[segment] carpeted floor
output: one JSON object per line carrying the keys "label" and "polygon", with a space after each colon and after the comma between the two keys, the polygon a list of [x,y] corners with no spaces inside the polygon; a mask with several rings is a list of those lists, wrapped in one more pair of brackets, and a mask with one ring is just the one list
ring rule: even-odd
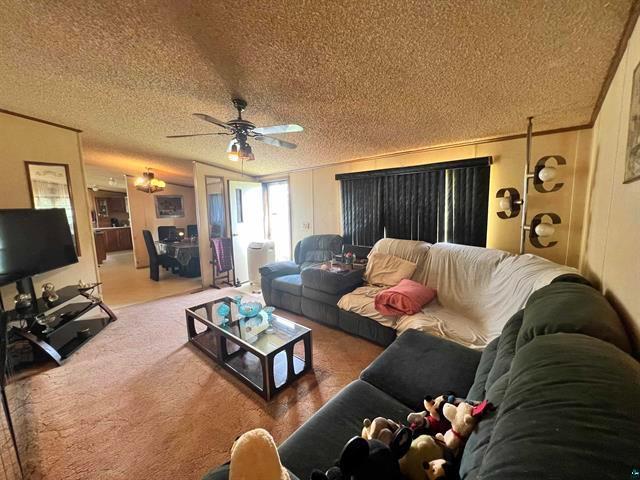
{"label": "carpeted floor", "polygon": [[197,479],[209,469],[228,460],[229,449],[236,437],[246,430],[257,427],[268,428],[278,443],[283,440],[350,381],[383,350],[368,342],[283,311],[276,313],[313,328],[314,370],[267,404],[258,396],[187,343],[183,308],[230,293],[231,289],[207,291],[163,299],[116,310],[119,319],[78,352],[62,367],[54,368],[10,385],[9,390],[13,405],[23,405],[14,412],[28,479],[70,480],[75,479]]}

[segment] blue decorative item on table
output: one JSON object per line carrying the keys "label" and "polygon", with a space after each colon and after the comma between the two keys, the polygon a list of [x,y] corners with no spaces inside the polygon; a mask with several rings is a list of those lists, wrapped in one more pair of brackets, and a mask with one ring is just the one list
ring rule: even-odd
{"label": "blue decorative item on table", "polygon": [[271,306],[266,306],[262,309],[267,315],[267,319],[270,323],[271,322],[273,313],[275,311],[275,307]]}
{"label": "blue decorative item on table", "polygon": [[229,306],[225,303],[221,303],[216,310],[219,317],[221,317],[222,322],[220,323],[225,323],[231,310]]}
{"label": "blue decorative item on table", "polygon": [[273,317],[273,312],[275,311],[275,307],[271,306],[265,306],[262,310],[266,315],[266,320],[269,326],[266,330],[267,333],[272,333],[274,330],[272,325]]}
{"label": "blue decorative item on table", "polygon": [[241,315],[245,317],[250,318],[254,317],[258,315],[262,309],[262,304],[258,302],[248,302],[244,303],[240,303],[238,306],[238,310]]}

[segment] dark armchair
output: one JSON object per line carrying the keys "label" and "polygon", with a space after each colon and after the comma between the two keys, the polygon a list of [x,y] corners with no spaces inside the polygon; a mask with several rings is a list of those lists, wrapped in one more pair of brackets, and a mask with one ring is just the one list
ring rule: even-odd
{"label": "dark armchair", "polygon": [[[272,297],[272,282],[277,279],[283,277],[280,286],[287,292],[294,295],[300,290],[297,296],[301,295],[302,286],[300,276],[302,270],[309,267],[332,259],[333,255],[342,253],[343,238],[339,235],[314,235],[305,238],[297,243],[294,250],[294,261],[277,262],[266,265],[260,268],[262,293],[267,304],[287,308],[283,305],[277,305],[278,301]],[[300,314],[300,307],[291,310]],[[299,306],[299,301],[293,303]]]}

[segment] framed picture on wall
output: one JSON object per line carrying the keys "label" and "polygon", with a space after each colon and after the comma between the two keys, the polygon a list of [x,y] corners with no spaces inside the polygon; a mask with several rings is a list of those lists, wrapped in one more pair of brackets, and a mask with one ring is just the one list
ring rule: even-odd
{"label": "framed picture on wall", "polygon": [[625,169],[624,183],[628,183],[640,179],[640,62],[635,69],[632,80],[632,88],[627,146]]}
{"label": "framed picture on wall", "polygon": [[176,218],[185,216],[184,210],[183,197],[182,195],[156,195],[155,200],[156,214],[157,218]]}

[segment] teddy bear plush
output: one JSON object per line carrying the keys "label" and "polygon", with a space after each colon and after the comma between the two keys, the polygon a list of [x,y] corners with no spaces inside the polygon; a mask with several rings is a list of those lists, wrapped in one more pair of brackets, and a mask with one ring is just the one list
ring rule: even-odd
{"label": "teddy bear plush", "polygon": [[444,405],[448,403],[457,404],[461,403],[462,399],[457,398],[452,391],[434,398],[430,396],[426,396],[424,400],[425,411],[410,413],[407,418],[407,421],[414,433],[414,438],[424,434],[429,435],[435,435],[439,433],[444,434],[450,427],[450,423],[444,416],[442,412]]}
{"label": "teddy bear plush", "polygon": [[451,424],[451,428],[444,434],[440,433],[436,435],[436,439],[444,443],[446,447],[454,453],[458,453],[461,448],[474,429],[477,423],[484,412],[491,408],[491,405],[485,400],[477,405],[463,402],[456,406],[450,403],[444,405],[443,410],[443,415]]}
{"label": "teddy bear plush", "polygon": [[337,465],[329,469],[326,473],[316,470],[311,473],[311,480],[404,480],[399,465],[399,459],[405,456],[411,445],[412,437],[410,429],[401,426],[395,434],[389,445],[375,439],[367,440],[362,437],[354,437],[344,447]]}
{"label": "teddy bear plush", "polygon": [[400,424],[392,420],[381,417],[376,417],[373,421],[367,418],[363,422],[363,427],[361,435],[365,440],[378,440],[388,445],[390,445],[396,433],[400,427]]}
{"label": "teddy bear plush", "polygon": [[229,476],[229,480],[290,480],[290,476],[286,469],[282,466],[275,442],[269,432],[263,429],[255,429],[245,433],[238,438],[232,446]]}
{"label": "teddy bear plush", "polygon": [[411,441],[411,445],[407,453],[399,461],[401,472],[407,480],[425,480],[425,466],[431,462],[444,457],[445,450],[445,446],[431,435],[421,435]]}

